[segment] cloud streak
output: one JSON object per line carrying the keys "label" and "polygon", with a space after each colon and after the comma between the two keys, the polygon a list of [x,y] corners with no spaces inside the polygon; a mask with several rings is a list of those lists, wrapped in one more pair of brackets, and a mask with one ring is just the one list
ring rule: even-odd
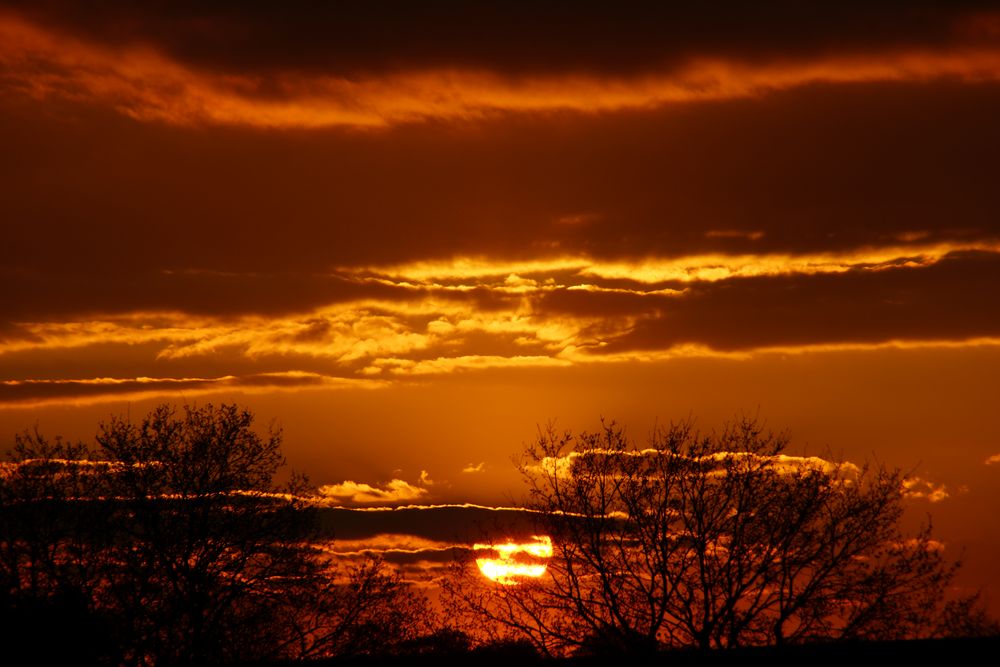
{"label": "cloud streak", "polygon": [[209,378],[101,378],[58,380],[0,380],[0,408],[7,407],[19,408],[68,403],[80,405],[113,400],[136,400],[167,395],[199,396],[222,392],[238,391],[248,393],[318,389],[374,388],[380,385],[379,381],[326,376],[310,372],[289,371],[283,372]]}
{"label": "cloud streak", "polygon": [[440,66],[346,77],[292,71],[246,74],[222,73],[171,58],[151,45],[99,45],[9,14],[0,18],[0,61],[5,88],[40,99],[61,98],[108,106],[136,119],[182,125],[208,124],[308,128],[336,126],[378,127],[431,119],[469,119],[501,113],[577,112],[599,113],[747,97],[818,83],[858,83],[947,79],[975,82],[1000,80],[1000,48],[987,45],[953,45],[935,50],[894,48],[880,53],[805,54],[793,59],[734,60],[712,55],[692,57],[668,70],[611,76],[594,72],[534,73],[513,78],[485,69]]}
{"label": "cloud streak", "polygon": [[[783,474],[797,474],[811,472],[819,472],[838,480],[854,479],[862,472],[859,466],[849,461],[834,461],[814,456],[799,456],[782,454],[767,456],[738,451],[726,451],[691,460],[699,462],[717,463],[719,472],[723,470],[726,462],[736,462],[748,460],[753,464]],[[626,450],[612,450],[596,448],[575,451],[556,457],[545,457],[525,469],[533,474],[566,479],[572,478],[576,467],[582,466],[586,469],[586,461],[606,457],[612,460],[620,460],[624,457],[631,458],[672,457],[679,455],[653,448]],[[912,488],[928,484],[918,478],[910,480]]]}

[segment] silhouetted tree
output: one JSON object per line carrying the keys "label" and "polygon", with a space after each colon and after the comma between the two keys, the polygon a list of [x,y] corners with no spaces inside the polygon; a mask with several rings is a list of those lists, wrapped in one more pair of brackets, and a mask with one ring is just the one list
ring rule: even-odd
{"label": "silhouetted tree", "polygon": [[475,616],[495,622],[492,633],[526,637],[547,654],[620,652],[645,653],[663,646],[711,648],[855,638],[897,638],[930,635],[942,611],[944,591],[958,565],[946,562],[928,527],[913,536],[904,536],[898,526],[904,508],[901,472],[785,454],[787,438],[766,431],[756,419],[740,419],[717,434],[699,435],[688,422],[654,430],[646,447],[637,447],[614,422],[593,433],[559,435],[549,428],[526,451],[521,468],[543,531],[551,536],[555,552],[543,577],[513,585],[469,585],[471,580],[447,585],[451,600]]}
{"label": "silhouetted tree", "polygon": [[300,590],[299,614],[294,655],[301,658],[312,658],[329,656],[386,655],[415,652],[420,641],[431,638],[437,629],[435,616],[426,597],[407,586],[399,573],[386,566],[380,558],[371,558],[348,571],[345,576],[332,572],[325,582],[316,582],[316,587]]}
{"label": "silhouetted tree", "polygon": [[280,452],[281,431],[255,432],[252,413],[232,405],[175,408],[162,404],[138,422],[118,417],[100,425],[96,448],[48,441],[34,431],[18,437],[0,480],[0,602],[7,611],[41,603],[53,605],[72,599],[79,616],[114,629],[102,651],[105,661],[139,665],[216,664],[280,657],[307,657],[376,651],[411,639],[425,628],[426,601],[379,561],[367,561],[346,574],[312,544],[314,518],[304,479],[296,478],[286,488],[275,487],[274,476],[284,462]]}
{"label": "silhouetted tree", "polygon": [[310,574],[310,563],[298,545],[307,527],[307,509],[295,493],[276,488],[272,480],[282,462],[279,431],[271,430],[262,436],[252,429],[253,415],[232,405],[185,408],[179,416],[173,407],[161,405],[137,423],[116,416],[99,427],[97,456],[114,467],[105,477],[127,551],[120,556],[108,595],[129,625],[128,634],[137,639],[136,656],[155,655],[160,662],[183,663],[195,656],[203,662],[222,662],[268,654],[287,617],[283,612],[282,589]]}

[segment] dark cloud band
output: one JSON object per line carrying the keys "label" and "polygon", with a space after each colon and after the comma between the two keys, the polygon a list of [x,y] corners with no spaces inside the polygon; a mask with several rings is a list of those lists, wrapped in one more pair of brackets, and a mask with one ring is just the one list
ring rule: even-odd
{"label": "dark cloud band", "polygon": [[[631,74],[667,67],[691,58],[779,59],[826,52],[861,52],[890,48],[938,47],[990,37],[975,30],[975,15],[996,8],[990,2],[908,2],[889,0],[860,3],[793,2],[777,0],[726,3],[631,1],[614,3],[555,0],[493,4],[448,0],[416,4],[402,0],[384,0],[372,3],[258,2],[104,2],[97,5],[56,0],[23,2],[4,2],[42,23],[107,46],[151,45],[183,63],[225,72],[319,72],[335,76],[367,74],[418,68],[445,69],[458,67],[496,71],[515,76],[557,72]],[[280,97],[280,86],[264,93]]]}

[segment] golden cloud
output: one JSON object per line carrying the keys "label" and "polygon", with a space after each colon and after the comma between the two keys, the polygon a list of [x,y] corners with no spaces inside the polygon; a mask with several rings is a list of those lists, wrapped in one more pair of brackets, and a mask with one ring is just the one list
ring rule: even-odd
{"label": "golden cloud", "polygon": [[[834,461],[814,456],[798,456],[781,454],[766,456],[746,452],[734,451],[732,452],[718,452],[710,455],[687,460],[698,461],[713,461],[721,463],[728,460],[752,459],[781,474],[791,474],[808,471],[821,472],[835,479],[855,479],[861,472],[860,466],[848,461]],[[536,463],[526,467],[527,472],[566,479],[573,477],[574,468],[581,459],[592,457],[632,457],[680,456],[652,448],[637,450],[612,450],[596,448],[579,451],[572,451],[557,457],[544,457]]]}
{"label": "golden cloud", "polygon": [[354,556],[376,554],[415,554],[450,551],[457,548],[468,548],[468,544],[453,542],[446,542],[414,535],[393,533],[380,533],[370,537],[359,539],[340,539],[333,541],[317,543],[318,548],[338,556]]}
{"label": "golden cloud", "polygon": [[918,477],[910,477],[903,480],[903,496],[912,499],[925,499],[932,503],[940,502],[948,498],[950,494],[947,490],[945,484],[936,484],[928,480]]}
{"label": "golden cloud", "polygon": [[265,77],[211,72],[182,64],[147,46],[112,48],[89,43],[31,23],[13,14],[0,16],[0,64],[8,87],[39,98],[58,97],[110,106],[133,118],[179,124],[226,124],[265,127],[378,127],[433,118],[450,119],[477,118],[488,114],[561,111],[597,113],[657,107],[672,104],[750,97],[813,83],[841,83],[951,79],[966,81],[995,81],[1000,79],[1000,50],[993,47],[955,47],[936,51],[915,49],[847,55],[825,54],[801,60],[743,63],[721,59],[694,59],[670,71],[621,77],[582,74],[503,76],[486,71],[451,68],[346,78],[285,72]]}
{"label": "golden cloud", "polygon": [[[524,280],[521,276],[543,276],[534,282],[534,291],[550,291],[558,288],[581,289],[601,289],[586,282],[587,278],[624,279],[644,284],[714,282],[736,278],[793,275],[837,274],[854,270],[873,271],[902,266],[928,266],[939,262],[949,254],[961,252],[1000,252],[1000,242],[977,241],[969,243],[945,243],[875,246],[838,252],[788,254],[770,253],[733,255],[717,254],[693,255],[670,258],[649,258],[627,261],[609,261],[580,256],[516,261],[500,261],[483,257],[462,257],[441,261],[422,261],[386,266],[344,267],[339,270],[348,275],[371,275],[384,282],[399,285],[435,287],[445,284],[451,288],[469,290],[486,285],[498,290],[511,279]],[[565,274],[578,279],[576,283],[558,283],[553,276]],[[644,295],[649,291],[635,291]]]}
{"label": "golden cloud", "polygon": [[[0,342],[0,357],[13,361],[71,353],[82,360],[92,354],[113,355],[115,348],[145,355],[134,377],[25,378],[0,381],[0,404],[91,402],[114,396],[134,399],[174,393],[197,394],[234,390],[250,392],[332,387],[377,388],[393,382],[465,371],[568,367],[580,364],[660,361],[690,357],[718,357],[740,360],[759,355],[817,353],[862,350],[999,346],[1000,340],[968,310],[971,324],[963,329],[911,329],[867,331],[864,317],[852,323],[853,330],[826,338],[821,331],[807,331],[801,338],[761,335],[746,341],[710,338],[718,329],[701,322],[700,299],[713,294],[717,282],[738,285],[750,280],[846,273],[875,279],[891,272],[896,283],[941,267],[961,267],[961,252],[995,264],[1000,245],[985,242],[976,244],[934,244],[861,249],[849,252],[791,256],[777,255],[695,256],[610,262],[592,258],[552,258],[518,262],[467,258],[393,266],[342,268],[336,271],[351,281],[381,280],[399,288],[395,296],[349,300],[296,314],[208,317],[176,312],[133,312],[65,322],[17,322],[25,337]],[[451,287],[504,295],[483,308],[475,298],[453,298],[437,290]],[[664,324],[634,345],[618,345],[650,322]],[[912,301],[928,283],[926,278],[893,289]],[[226,369],[225,375],[198,376],[191,373],[207,360]],[[918,316],[932,302],[916,300],[906,307]],[[786,304],[791,309],[803,307],[801,297]],[[862,312],[881,312],[881,300]],[[727,303],[706,305],[717,310],[731,307]]]}
{"label": "golden cloud", "polygon": [[86,405],[111,401],[137,401],[167,395],[182,395],[187,398],[237,391],[247,394],[270,393],[276,391],[324,390],[353,388],[372,389],[384,386],[386,381],[364,378],[339,377],[305,371],[285,371],[279,372],[211,377],[192,377],[178,378],[162,377],[55,379],[0,381],[0,408],[27,408],[57,404]]}
{"label": "golden cloud", "polygon": [[411,484],[401,479],[393,479],[382,485],[378,486],[346,480],[339,484],[322,485],[317,489],[320,496],[334,504],[397,504],[426,498],[430,492],[425,488]]}

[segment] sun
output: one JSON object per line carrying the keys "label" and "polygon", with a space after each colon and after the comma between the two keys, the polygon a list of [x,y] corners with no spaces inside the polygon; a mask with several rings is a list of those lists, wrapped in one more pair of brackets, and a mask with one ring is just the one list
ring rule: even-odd
{"label": "sun", "polygon": [[506,585],[517,585],[524,578],[540,578],[545,574],[547,567],[545,561],[553,555],[552,540],[547,536],[532,536],[532,542],[515,542],[512,538],[501,544],[474,544],[474,551],[491,551],[496,557],[476,558],[476,564],[483,575],[494,582]]}

